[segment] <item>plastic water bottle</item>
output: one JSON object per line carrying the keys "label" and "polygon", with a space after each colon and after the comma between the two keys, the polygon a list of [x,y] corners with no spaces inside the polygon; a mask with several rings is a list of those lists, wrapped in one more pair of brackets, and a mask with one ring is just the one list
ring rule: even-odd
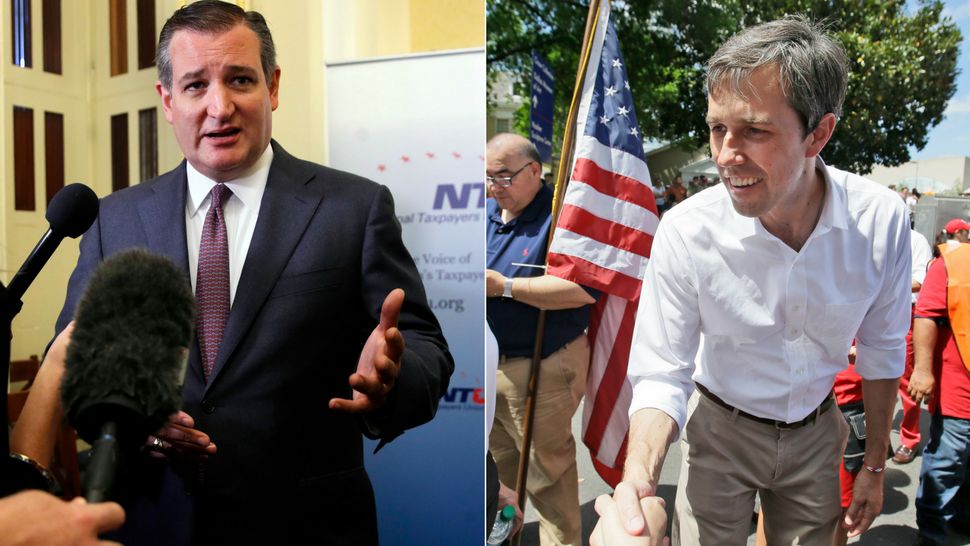
{"label": "plastic water bottle", "polygon": [[506,505],[503,509],[498,512],[497,516],[487,540],[486,543],[490,545],[499,545],[503,543],[510,534],[514,525],[515,509],[514,505]]}

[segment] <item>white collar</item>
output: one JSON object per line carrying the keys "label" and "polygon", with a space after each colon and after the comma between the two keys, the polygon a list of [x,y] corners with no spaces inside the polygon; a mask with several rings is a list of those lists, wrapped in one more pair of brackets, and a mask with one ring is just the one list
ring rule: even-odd
{"label": "white collar", "polygon": [[[226,186],[231,190],[233,195],[239,199],[245,207],[254,207],[258,206],[267,182],[269,170],[274,156],[271,143],[250,169],[241,177],[225,182]],[[216,182],[204,175],[194,168],[190,162],[186,162],[186,170],[188,186],[186,210],[189,217],[194,217],[202,206]]]}

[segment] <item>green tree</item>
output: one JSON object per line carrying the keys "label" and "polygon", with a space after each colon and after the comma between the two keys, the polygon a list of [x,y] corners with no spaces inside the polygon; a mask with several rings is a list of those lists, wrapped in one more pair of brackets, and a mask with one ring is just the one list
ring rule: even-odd
{"label": "green tree", "polygon": [[[942,15],[942,1],[923,1],[909,14],[904,0],[725,0],[718,2],[691,0],[614,0],[613,12],[643,135],[676,143],[690,149],[706,145],[704,64],[717,47],[740,29],[789,14],[801,13],[823,23],[843,43],[852,65],[848,93],[841,121],[823,155],[832,165],[866,174],[874,164],[897,165],[910,160],[909,147],[924,148],[929,129],[942,121],[946,104],[955,92],[956,62],[962,36],[952,21]],[[544,55],[557,75],[555,137],[559,145],[576,74],[588,2],[573,0],[489,0],[487,4],[488,32],[488,73],[507,72],[517,77],[517,93],[527,97],[533,48]],[[527,133],[528,103],[517,117],[517,129]]]}

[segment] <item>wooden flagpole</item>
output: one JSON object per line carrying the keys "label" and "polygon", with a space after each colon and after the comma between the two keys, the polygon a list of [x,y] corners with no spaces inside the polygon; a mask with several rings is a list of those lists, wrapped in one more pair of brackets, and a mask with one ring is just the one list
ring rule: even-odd
{"label": "wooden flagpole", "polygon": [[[547,247],[551,244],[572,164],[578,101],[584,85],[584,77],[588,65],[592,39],[595,34],[601,0],[592,0],[588,11],[581,51],[581,56],[574,89],[565,129],[555,187],[550,228]],[[533,431],[534,418],[542,356],[542,350],[545,326],[546,310],[540,309],[537,321],[534,348],[530,367],[525,408],[523,435],[515,487],[518,495],[519,506],[524,511],[526,504],[526,487]],[[517,533],[510,543],[514,546],[519,546],[521,534]]]}

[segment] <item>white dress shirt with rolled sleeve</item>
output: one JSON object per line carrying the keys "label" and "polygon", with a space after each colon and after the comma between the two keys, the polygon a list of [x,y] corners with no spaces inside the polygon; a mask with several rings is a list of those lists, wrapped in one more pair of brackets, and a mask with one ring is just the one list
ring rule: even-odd
{"label": "white dress shirt with rolled sleeve", "polygon": [[825,174],[826,191],[823,208],[816,227],[800,251],[796,251],[768,232],[758,219],[738,215],[723,184],[703,191],[665,214],[656,233],[642,290],[628,368],[633,391],[630,415],[643,408],[656,408],[670,415],[682,431],[687,418],[687,401],[697,381],[733,407],[757,416],[787,422],[800,421],[819,406],[832,390],[835,375],[847,367],[847,356],[853,339],[857,340],[856,371],[867,380],[898,378],[903,370],[906,333],[910,322],[911,265],[910,232],[907,207],[894,192],[862,177],[826,166],[819,158],[817,168]]}

